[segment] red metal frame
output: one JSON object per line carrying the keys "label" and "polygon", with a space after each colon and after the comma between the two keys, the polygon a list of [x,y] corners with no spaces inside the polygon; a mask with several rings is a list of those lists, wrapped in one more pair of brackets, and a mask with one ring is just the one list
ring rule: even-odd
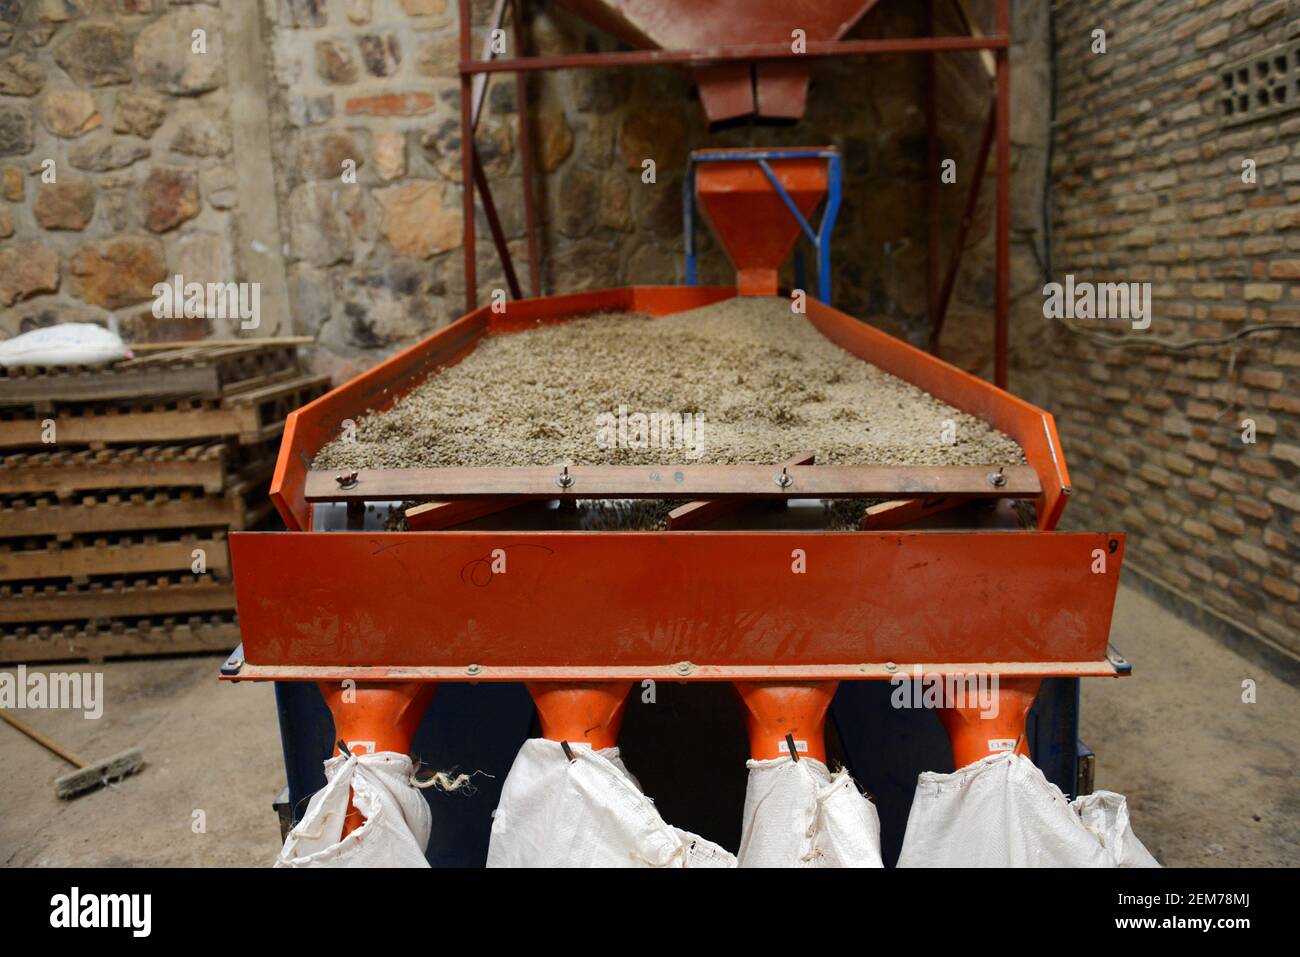
{"label": "red metal frame", "polygon": [[[996,114],[997,193],[996,197],[995,334],[994,356],[995,361],[994,382],[1004,389],[1008,382],[1008,324],[1010,304],[1009,280],[1010,234],[1010,94],[1009,48],[1004,46],[996,49],[996,93],[994,99]],[[998,0],[996,10],[998,34],[1009,37],[1010,29],[1009,0]]]}
{"label": "red metal frame", "polygon": [[724,45],[693,50],[648,50],[574,54],[477,61],[461,64],[461,70],[468,73],[535,72],[560,69],[619,68],[634,66],[676,65],[698,66],[740,61],[772,61],[810,57],[856,56],[930,52],[963,52],[1004,49],[1011,45],[1008,36],[997,35],[984,37],[959,37],[955,36],[869,39],[842,41],[809,41],[805,53],[792,53],[789,43]]}
{"label": "red metal frame", "polygon": [[[939,284],[939,210],[937,200],[936,103],[933,65],[936,54],[956,52],[992,52],[995,57],[994,95],[990,120],[996,133],[997,181],[995,228],[994,383],[1003,389],[1008,385],[1010,229],[1010,1],[996,0],[996,33],[990,36],[937,36],[856,40],[808,41],[805,53],[794,53],[789,43],[729,44],[690,50],[646,50],[475,60],[472,55],[472,25],[469,0],[458,0],[460,13],[463,213],[463,244],[467,313],[477,308],[477,253],[475,244],[474,191],[476,182],[485,195],[485,210],[492,205],[489,182],[476,163],[473,136],[475,106],[472,79],[491,73],[514,72],[517,77],[517,105],[525,182],[526,218],[533,295],[537,296],[538,253],[531,178],[533,174],[527,127],[530,123],[523,80],[526,73],[550,70],[668,65],[719,68],[746,62],[775,65],[803,58],[925,53],[931,61],[925,101],[931,160],[928,207],[929,234],[928,296],[932,333],[931,348],[937,355],[939,334],[964,244],[964,232],[955,240],[942,299]],[[515,274],[505,239],[494,230],[495,247],[507,276]],[[522,0],[513,0],[516,47],[523,50],[519,11]],[[984,177],[979,174],[970,187],[973,203]],[[988,146],[981,146],[978,163],[981,173],[987,158]],[[504,7],[497,7],[497,24]]]}

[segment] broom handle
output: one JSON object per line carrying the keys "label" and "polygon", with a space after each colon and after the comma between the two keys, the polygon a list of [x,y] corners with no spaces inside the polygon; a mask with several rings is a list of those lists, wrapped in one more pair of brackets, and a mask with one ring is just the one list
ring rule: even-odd
{"label": "broom handle", "polygon": [[193,340],[179,340],[167,342],[138,342],[128,344],[128,348],[135,352],[153,352],[194,348],[219,348],[252,345],[267,346],[306,345],[315,344],[315,338],[308,336],[288,336],[282,337],[209,339]]}
{"label": "broom handle", "polygon": [[0,708],[0,718],[41,745],[70,763],[79,768],[87,768],[87,762],[13,716],[6,710]]}

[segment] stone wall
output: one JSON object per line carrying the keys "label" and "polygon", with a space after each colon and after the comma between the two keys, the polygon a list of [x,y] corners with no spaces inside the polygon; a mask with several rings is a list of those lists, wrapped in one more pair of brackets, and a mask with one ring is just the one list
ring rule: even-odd
{"label": "stone wall", "polygon": [[156,321],[150,311],[153,285],[178,272],[198,282],[228,282],[240,271],[235,249],[239,233],[232,212],[238,200],[229,128],[229,102],[221,11],[213,4],[173,4],[155,0],[0,0],[0,171],[3,199],[0,215],[0,336],[57,321],[102,321],[112,311],[128,338],[161,340],[230,333],[226,325],[203,318]]}
{"label": "stone wall", "polygon": [[[1220,68],[1300,35],[1300,9],[1285,0],[1226,0],[1211,4],[1189,0],[1106,0],[1095,4],[1061,4],[1056,29],[1060,101],[1054,167],[1054,278],[1153,283],[1154,308],[1151,329],[1134,333],[1126,322],[1082,323],[1132,335],[1142,343],[1231,334],[1257,323],[1300,321],[1300,111],[1239,125],[1224,124]],[[1249,337],[1227,346],[1176,352],[1102,346],[1058,327],[1053,329],[1051,366],[1044,375],[1021,376],[1011,383],[1057,414],[1076,492],[1066,519],[1077,526],[1123,529],[1130,534],[1129,558],[1159,582],[1191,596],[1226,619],[1294,651],[1300,650],[1300,391],[1300,343],[1294,334]],[[1108,51],[1094,55],[1092,30],[1107,30]],[[1300,95],[1300,61],[1290,65],[1291,96]],[[1255,179],[1244,176],[1246,160],[1254,161]]]}

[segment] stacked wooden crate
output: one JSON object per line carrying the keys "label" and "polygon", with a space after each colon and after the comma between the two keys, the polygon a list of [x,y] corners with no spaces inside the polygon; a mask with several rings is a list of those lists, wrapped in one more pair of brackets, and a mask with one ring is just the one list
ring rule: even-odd
{"label": "stacked wooden crate", "polygon": [[326,391],[328,379],[304,372],[294,344],[199,344],[154,350],[100,369],[36,368],[0,370],[0,663],[82,659],[233,648],[239,643],[227,545],[227,532],[257,527],[271,519],[266,493],[286,413]]}

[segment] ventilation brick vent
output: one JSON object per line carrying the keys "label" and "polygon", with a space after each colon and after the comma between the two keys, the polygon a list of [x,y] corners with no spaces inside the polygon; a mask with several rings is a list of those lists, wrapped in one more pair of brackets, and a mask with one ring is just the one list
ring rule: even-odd
{"label": "ventilation brick vent", "polygon": [[1218,69],[1219,82],[1216,94],[1216,108],[1221,125],[1233,126],[1275,116],[1300,107],[1300,38]]}

